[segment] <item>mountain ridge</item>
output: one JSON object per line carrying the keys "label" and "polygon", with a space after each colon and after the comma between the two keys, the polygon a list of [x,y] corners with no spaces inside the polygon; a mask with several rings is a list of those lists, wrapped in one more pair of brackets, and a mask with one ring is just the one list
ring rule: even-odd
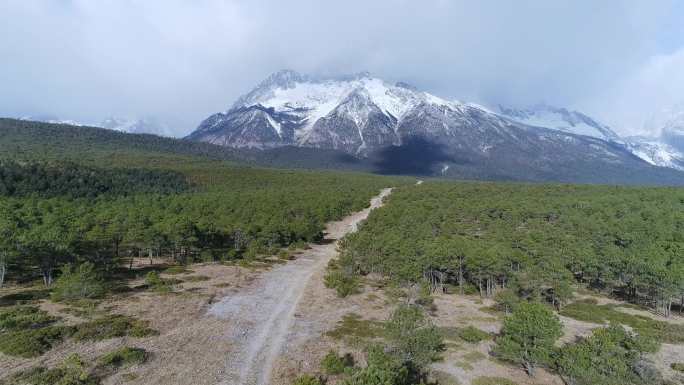
{"label": "mountain ridge", "polygon": [[[505,110],[498,113],[480,105],[445,99],[401,83],[390,83],[366,73],[340,77],[316,78],[289,70],[273,73],[247,93],[236,100],[228,110],[214,114],[203,121],[186,139],[211,143],[229,147],[264,150],[299,147],[340,151],[371,162],[395,173],[403,173],[402,168],[387,164],[385,157],[389,157],[415,171],[436,176],[543,181],[582,182],[625,181],[630,173],[653,173],[653,166],[642,159],[610,128],[581,113],[564,109],[545,107],[560,122],[568,125],[558,127],[539,120],[530,121],[530,116],[552,116],[542,111]],[[430,164],[416,165],[422,159]],[[430,151],[439,156],[427,156]]]}

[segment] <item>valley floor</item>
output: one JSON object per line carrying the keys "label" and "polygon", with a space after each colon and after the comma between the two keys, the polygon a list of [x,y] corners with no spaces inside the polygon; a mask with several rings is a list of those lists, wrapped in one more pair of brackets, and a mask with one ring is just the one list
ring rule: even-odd
{"label": "valley floor", "polygon": [[[373,324],[387,319],[391,310],[401,299],[386,288],[381,288],[373,277],[365,278],[362,293],[339,299],[333,290],[325,288],[323,280],[327,263],[337,255],[336,240],[353,231],[372,209],[380,206],[391,190],[387,188],[371,202],[370,207],[327,226],[325,241],[294,253],[294,260],[244,265],[197,264],[180,274],[163,276],[180,280],[174,291],[166,294],[144,291],[108,298],[84,314],[74,312],[72,307],[43,300],[38,303],[41,308],[71,324],[82,322],[96,315],[123,314],[149,321],[151,327],[159,331],[159,335],[141,338],[122,337],[87,343],[68,340],[35,360],[0,355],[0,383],[13,373],[39,365],[50,367],[58,366],[70,354],[77,353],[87,361],[93,361],[103,354],[124,346],[141,347],[152,354],[146,363],[126,368],[104,379],[102,384],[202,384],[287,385],[302,373],[319,373],[321,359],[331,349],[351,354],[359,364],[363,362],[363,347],[378,336],[373,333]],[[433,364],[432,369],[439,377],[441,385],[458,384],[480,384],[483,378],[504,378],[518,385],[564,384],[559,377],[540,368],[535,378],[528,377],[522,369],[498,361],[488,354],[494,342],[490,339],[470,344],[446,332],[446,348],[440,361]],[[491,310],[492,301],[475,295],[438,294],[434,294],[434,308],[430,315],[434,323],[446,331],[471,326],[492,334],[501,330],[502,314]],[[675,381],[683,380],[668,366],[675,362],[684,362],[684,346],[665,344],[652,359],[665,376]],[[566,317],[560,317],[564,327],[564,334],[559,343],[568,343],[600,326]],[[144,272],[160,266],[163,261],[136,260],[136,268],[141,278],[128,283],[133,288],[142,285]],[[684,322],[681,317],[664,318],[632,307],[615,307],[620,311],[677,323]],[[619,302],[585,292],[575,299],[595,298],[599,304]],[[0,297],[11,294],[14,289],[1,289]],[[340,380],[332,375],[326,383],[333,385]]]}

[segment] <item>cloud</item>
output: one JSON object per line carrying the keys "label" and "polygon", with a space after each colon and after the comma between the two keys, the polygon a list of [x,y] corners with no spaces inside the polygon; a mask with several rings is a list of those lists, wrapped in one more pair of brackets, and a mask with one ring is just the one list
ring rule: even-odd
{"label": "cloud", "polygon": [[[602,111],[609,103],[597,97],[609,89],[619,89],[660,55],[663,20],[672,20],[673,0],[602,2],[590,0],[562,1],[539,1],[394,0],[327,2],[311,0],[274,1],[256,0],[200,0],[191,2],[179,0],[103,0],[96,2],[85,0],[10,0],[0,3],[3,22],[0,26],[0,115],[54,114],[64,118],[94,121],[108,115],[154,115],[171,124],[180,134],[190,131],[207,115],[225,109],[239,96],[272,72],[285,67],[316,74],[338,74],[366,70],[389,80],[403,80],[442,96],[492,104],[500,103],[521,105],[543,101],[568,106],[586,106],[593,111]],[[619,108],[610,106],[609,120],[620,114]],[[670,37],[667,46],[684,46]]]}
{"label": "cloud", "polygon": [[606,89],[600,96],[600,100],[594,100],[588,103],[596,109],[596,113],[602,115],[625,134],[659,135],[662,128],[673,112],[684,111],[684,48],[670,54],[656,55],[651,57],[631,75],[626,77],[614,87]]}

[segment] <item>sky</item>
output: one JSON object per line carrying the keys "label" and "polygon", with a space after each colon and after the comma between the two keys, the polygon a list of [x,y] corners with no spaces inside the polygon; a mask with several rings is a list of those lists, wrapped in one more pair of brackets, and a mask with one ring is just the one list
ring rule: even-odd
{"label": "sky", "polygon": [[337,75],[365,71],[389,81],[404,81],[439,96],[494,106],[501,104],[520,107],[541,102],[580,110],[612,126],[619,133],[626,135],[656,133],[661,111],[684,105],[684,2],[675,0],[626,1],[566,0],[478,0],[349,0],[343,1],[281,0],[2,0],[0,10],[0,116],[48,115],[85,122],[97,122],[108,116],[153,117],[168,124],[178,136],[189,133],[209,114],[226,110],[239,95],[244,94],[272,72],[286,68],[313,75]]}

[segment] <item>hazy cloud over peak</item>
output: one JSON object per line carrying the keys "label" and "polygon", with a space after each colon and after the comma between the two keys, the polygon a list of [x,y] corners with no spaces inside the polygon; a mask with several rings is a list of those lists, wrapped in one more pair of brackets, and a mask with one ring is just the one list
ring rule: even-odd
{"label": "hazy cloud over peak", "polygon": [[189,132],[208,114],[225,109],[239,96],[274,71],[287,67],[311,74],[342,74],[365,70],[392,81],[402,80],[442,96],[489,104],[527,105],[539,102],[581,108],[613,124],[618,132],[641,130],[645,119],[662,105],[679,103],[684,87],[684,30],[677,21],[684,19],[684,8],[674,0],[597,2],[590,0],[564,1],[421,1],[395,0],[328,2],[310,0],[276,1],[160,0],[156,1],[10,0],[0,3],[3,22],[0,26],[0,116],[47,114],[84,121],[96,121],[110,115],[159,117],[180,132]]}

